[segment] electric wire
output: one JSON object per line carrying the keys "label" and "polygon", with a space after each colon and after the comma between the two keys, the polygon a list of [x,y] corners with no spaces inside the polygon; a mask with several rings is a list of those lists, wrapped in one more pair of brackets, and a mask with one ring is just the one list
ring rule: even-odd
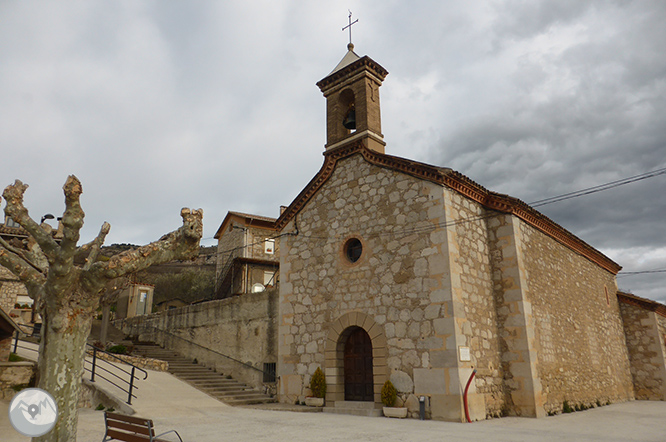
{"label": "electric wire", "polygon": [[[539,207],[567,200],[600,192],[666,174],[666,168],[661,168],[633,176],[586,188],[575,191],[562,194],[528,203],[530,207]],[[497,213],[491,213],[473,217],[421,226],[399,231],[376,232],[369,236],[384,236],[388,235],[400,237],[419,233],[423,233],[441,228],[445,228],[476,221],[481,221],[490,218],[495,217]],[[217,251],[214,255],[224,254],[256,245],[263,244],[265,240],[264,240],[222,251]],[[322,236],[308,235],[301,232],[298,236],[311,239],[332,240],[337,238],[330,236]],[[283,233],[266,239],[275,239],[287,235],[291,235],[291,233]],[[631,274],[626,271],[625,275]]]}

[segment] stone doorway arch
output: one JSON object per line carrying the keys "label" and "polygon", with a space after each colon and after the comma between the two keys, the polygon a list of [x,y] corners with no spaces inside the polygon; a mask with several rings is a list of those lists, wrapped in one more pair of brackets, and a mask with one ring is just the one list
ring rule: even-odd
{"label": "stone doorway arch", "polygon": [[345,345],[352,334],[360,328],[365,331],[370,340],[372,351],[372,401],[377,404],[381,404],[381,387],[389,375],[387,364],[387,349],[386,338],[383,331],[383,327],[375,322],[373,318],[361,312],[351,312],[341,316],[331,324],[327,337],[325,353],[325,361],[327,388],[326,400],[327,406],[334,406],[335,401],[345,401],[345,369],[344,365],[345,355]]}

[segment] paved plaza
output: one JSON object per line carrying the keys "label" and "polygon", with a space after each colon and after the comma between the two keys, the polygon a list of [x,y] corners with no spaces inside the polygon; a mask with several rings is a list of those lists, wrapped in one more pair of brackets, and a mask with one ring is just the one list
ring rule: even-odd
{"label": "paved plaza", "polygon": [[[148,380],[140,385],[140,395],[132,404],[138,416],[153,418],[158,432],[176,429],[187,442],[251,441],[292,442],[298,440],[313,442],[348,441],[362,442],[379,441],[498,441],[517,442],[558,441],[575,442],[598,441],[610,442],[645,441],[666,442],[666,402],[654,402],[638,401],[612,405],[586,411],[540,419],[516,418],[496,419],[469,424],[403,419],[374,418],[314,413],[304,413],[228,407],[167,373],[150,372]],[[88,409],[80,409],[78,442],[101,441],[104,433],[103,412]],[[0,401],[0,441],[5,442],[22,442],[31,440],[14,431],[8,420],[8,401]]]}

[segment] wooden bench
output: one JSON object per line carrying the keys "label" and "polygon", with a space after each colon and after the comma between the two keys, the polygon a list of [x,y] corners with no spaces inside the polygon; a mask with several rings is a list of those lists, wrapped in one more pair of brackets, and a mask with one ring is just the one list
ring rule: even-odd
{"label": "wooden bench", "polygon": [[105,412],[105,434],[103,442],[110,440],[116,440],[128,442],[168,442],[160,437],[169,433],[175,433],[179,440],[182,442],[182,438],[174,429],[161,434],[155,435],[154,425],[152,420],[148,419],[123,415],[109,412]]}

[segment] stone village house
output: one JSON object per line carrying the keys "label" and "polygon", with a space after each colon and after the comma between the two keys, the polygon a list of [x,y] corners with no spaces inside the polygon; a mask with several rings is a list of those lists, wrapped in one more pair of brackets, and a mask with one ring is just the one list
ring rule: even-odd
{"label": "stone village house", "polygon": [[278,281],[279,253],[277,236],[274,218],[246,214],[238,212],[228,212],[214,236],[218,241],[216,272],[215,297],[219,299],[229,297],[237,294],[263,291],[267,288],[275,287]]}

